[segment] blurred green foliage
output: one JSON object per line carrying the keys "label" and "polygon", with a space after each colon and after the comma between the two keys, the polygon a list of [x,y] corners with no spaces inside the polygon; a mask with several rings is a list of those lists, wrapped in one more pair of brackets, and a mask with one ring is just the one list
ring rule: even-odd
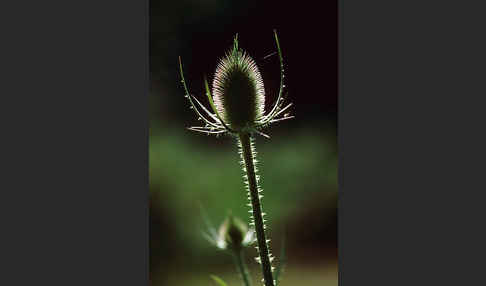
{"label": "blurred green foliage", "polygon": [[[176,233],[172,235],[178,238],[183,248],[191,249],[190,253],[196,257],[203,257],[215,252],[202,237],[201,232],[204,226],[200,210],[201,204],[217,228],[229,211],[238,217],[245,219],[249,218],[245,188],[235,138],[215,138],[197,134],[186,130],[181,126],[177,128],[152,128],[149,145],[149,161],[150,190],[154,198],[152,204],[165,210],[174,221],[173,225]],[[325,208],[334,209],[336,204],[337,182],[337,164],[336,135],[331,131],[319,130],[311,127],[304,129],[294,129],[287,133],[281,133],[270,139],[261,137],[256,140],[259,161],[258,168],[262,178],[261,185],[264,190],[263,206],[264,212],[268,213],[270,238],[274,229],[280,229],[288,220],[306,212],[308,208]]]}
{"label": "blurred green foliage", "polygon": [[[296,265],[292,265],[284,272],[280,286],[334,286],[338,285],[338,271],[337,264],[331,264]],[[218,284],[211,279],[209,272],[191,272],[193,271],[185,273],[183,277],[179,276],[180,272],[174,272],[168,275],[166,285],[189,286],[218,286]],[[238,286],[242,285],[241,278],[238,277],[236,270],[230,267],[218,269],[218,277],[226,282],[227,286]],[[261,276],[260,269],[253,267],[250,269],[253,279],[253,285],[262,285],[260,282]]]}

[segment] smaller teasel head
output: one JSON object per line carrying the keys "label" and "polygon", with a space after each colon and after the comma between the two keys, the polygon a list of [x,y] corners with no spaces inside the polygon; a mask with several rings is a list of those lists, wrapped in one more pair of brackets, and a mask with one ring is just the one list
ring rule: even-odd
{"label": "smaller teasel head", "polygon": [[248,54],[239,49],[237,35],[234,40],[233,49],[229,51],[225,57],[221,60],[217,66],[213,82],[213,87],[212,91],[214,104],[222,120],[228,124],[234,131],[239,132],[247,130],[251,130],[256,127],[258,120],[264,115],[265,91],[263,81],[261,75],[255,62]]}
{"label": "smaller teasel head", "polygon": [[223,248],[230,248],[235,250],[239,250],[250,245],[254,240],[253,230],[250,230],[244,222],[239,219],[229,215],[222,224],[219,229],[218,247]]}
{"label": "smaller teasel head", "polygon": [[190,95],[184,78],[181,59],[179,58],[181,80],[185,91],[185,97],[189,99],[191,109],[195,110],[199,120],[204,121],[204,126],[190,127],[189,130],[210,134],[223,134],[227,133],[237,135],[243,133],[251,134],[256,133],[268,137],[269,136],[259,131],[275,122],[293,118],[284,113],[292,104],[283,107],[283,91],[285,87],[283,81],[284,75],[283,60],[277,35],[274,30],[275,39],[280,63],[281,77],[279,92],[276,102],[266,115],[265,112],[265,92],[263,80],[255,61],[245,52],[239,48],[237,35],[234,39],[233,46],[219,62],[217,66],[212,85],[212,95],[207,80],[205,80],[205,89],[212,112],[207,109],[196,97]]}
{"label": "smaller teasel head", "polygon": [[205,235],[208,240],[209,241],[218,248],[224,250],[228,249],[234,251],[239,251],[244,248],[249,246],[255,242],[255,234],[253,229],[248,228],[247,224],[238,218],[234,217],[233,215],[229,214],[227,218],[223,222],[217,231],[212,232],[212,231]]}

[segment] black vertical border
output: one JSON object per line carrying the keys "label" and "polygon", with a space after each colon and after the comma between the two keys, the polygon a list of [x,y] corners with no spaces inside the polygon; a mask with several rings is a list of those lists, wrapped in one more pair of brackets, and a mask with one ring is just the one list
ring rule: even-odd
{"label": "black vertical border", "polygon": [[1,3],[2,33],[2,47],[0,71],[3,76],[0,86],[2,117],[2,178],[0,182],[1,264],[0,285],[148,285],[148,139],[149,37],[148,0],[126,1],[48,1],[5,1]]}
{"label": "black vertical border", "polygon": [[484,223],[484,165],[485,151],[484,128],[485,116],[483,100],[486,93],[485,77],[486,55],[484,3],[479,1],[374,1],[340,0],[340,38],[339,159],[339,262],[340,266],[339,285],[484,285],[486,280],[483,271],[485,246]]}

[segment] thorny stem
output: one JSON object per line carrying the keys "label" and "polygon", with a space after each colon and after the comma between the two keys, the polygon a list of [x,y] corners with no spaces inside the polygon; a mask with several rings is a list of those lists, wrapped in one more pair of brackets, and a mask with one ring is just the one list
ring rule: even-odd
{"label": "thorny stem", "polygon": [[235,260],[235,264],[237,265],[238,270],[240,273],[244,282],[244,285],[247,286],[252,286],[252,284],[249,278],[249,274],[245,263],[243,259],[243,251],[240,249],[233,251],[233,256]]}
{"label": "thorny stem", "polygon": [[257,236],[258,250],[260,258],[264,280],[264,286],[274,286],[274,282],[272,272],[268,248],[265,235],[263,218],[259,195],[254,162],[254,156],[252,153],[252,149],[250,135],[247,133],[239,133],[239,139],[241,144],[243,157],[248,179],[248,185],[251,202],[256,235]]}

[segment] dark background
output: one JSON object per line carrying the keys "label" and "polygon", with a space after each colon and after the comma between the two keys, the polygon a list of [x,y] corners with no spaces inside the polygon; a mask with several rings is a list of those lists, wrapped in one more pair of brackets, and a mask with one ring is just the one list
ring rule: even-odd
{"label": "dark background", "polygon": [[[183,118],[186,113],[180,111],[187,104],[174,95],[181,92],[179,81],[177,57],[181,55],[192,93],[202,94],[203,87],[202,80],[204,74],[211,78],[218,60],[231,45],[235,34],[239,33],[240,45],[252,55],[260,66],[267,89],[267,95],[274,94],[279,82],[279,71],[277,55],[265,60],[261,59],[276,50],[272,30],[277,28],[286,66],[288,91],[300,118],[327,119],[336,126],[337,112],[337,66],[338,62],[337,27],[337,1],[323,1],[319,3],[299,3],[278,1],[185,1],[150,1],[150,67],[152,87],[155,102],[150,105],[153,117],[176,116]],[[164,104],[163,100],[171,103]]]}
{"label": "dark background", "polygon": [[[285,234],[289,263],[281,285],[337,285],[337,98],[338,52],[337,2],[330,1],[317,4],[273,1],[150,1],[150,152],[150,271],[153,285],[211,285],[209,274],[218,274],[234,285],[239,282],[230,257],[215,250],[200,236],[204,224],[200,217],[199,203],[203,205],[214,224],[219,225],[229,210],[248,221],[242,173],[239,167],[235,141],[230,138],[215,138],[193,133],[184,128],[199,124],[185,99],[178,71],[178,56],[182,57],[188,88],[201,102],[207,103],[203,90],[204,74],[211,81],[217,62],[232,45],[234,35],[238,33],[240,47],[246,50],[257,62],[266,86],[266,111],[276,99],[280,78],[278,55],[263,58],[276,51],[273,29],[277,30],[284,59],[288,102],[294,103],[291,113],[297,118],[272,125],[267,131],[271,139],[257,138],[257,148],[265,197],[263,201],[264,211],[268,213],[272,252],[279,258],[281,239]],[[252,259],[256,253],[253,248],[248,251],[248,260],[255,282],[260,279],[261,273]],[[301,280],[304,272],[307,281]]]}

